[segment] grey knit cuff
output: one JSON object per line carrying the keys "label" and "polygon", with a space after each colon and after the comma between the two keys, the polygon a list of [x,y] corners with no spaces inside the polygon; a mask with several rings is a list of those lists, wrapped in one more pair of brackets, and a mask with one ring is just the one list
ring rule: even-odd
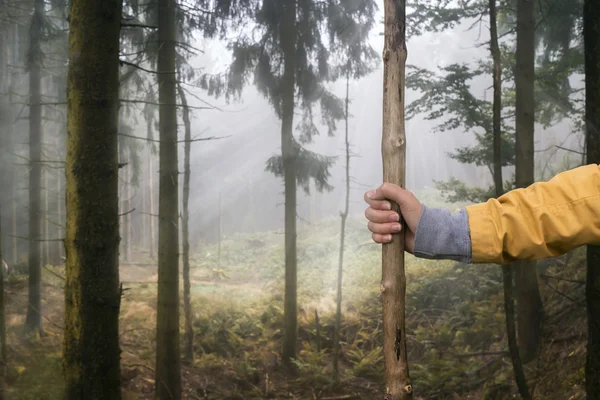
{"label": "grey knit cuff", "polygon": [[453,215],[446,209],[429,208],[423,205],[422,211],[415,234],[414,255],[421,258],[432,259],[446,259],[453,260],[465,263],[472,263],[471,242],[468,221],[468,216],[465,209],[461,209],[458,214]]}

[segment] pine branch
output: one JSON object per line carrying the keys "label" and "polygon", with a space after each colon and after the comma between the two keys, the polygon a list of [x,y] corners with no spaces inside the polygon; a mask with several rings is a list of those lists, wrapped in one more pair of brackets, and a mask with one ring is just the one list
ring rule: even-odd
{"label": "pine branch", "polygon": [[209,110],[214,108],[212,107],[190,106],[185,106],[181,104],[172,104],[155,102],[151,102],[143,100],[129,99],[120,99],[120,101],[124,103],[139,104],[155,105],[156,106],[165,105],[185,108],[199,110]]}
{"label": "pine branch", "polygon": [[[197,138],[189,140],[183,140],[177,141],[177,143],[198,142],[203,141],[218,140],[228,138],[232,136],[230,135],[228,136],[220,137],[210,136],[212,137],[201,138]],[[134,139],[142,140],[144,141],[156,143],[162,143],[163,141],[156,139],[151,139],[146,137],[142,137],[131,135],[119,133],[118,135]],[[165,141],[166,144],[169,141]]]}

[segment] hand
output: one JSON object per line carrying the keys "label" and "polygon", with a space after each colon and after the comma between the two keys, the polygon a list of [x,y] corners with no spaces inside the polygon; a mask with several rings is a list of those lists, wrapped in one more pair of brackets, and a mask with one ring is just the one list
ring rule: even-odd
{"label": "hand", "polygon": [[368,228],[372,233],[373,240],[378,243],[389,243],[392,239],[392,234],[401,232],[403,228],[400,222],[400,215],[392,210],[390,200],[398,204],[402,215],[408,228],[404,233],[405,237],[405,250],[410,253],[413,253],[416,228],[422,211],[422,205],[412,193],[393,184],[385,183],[374,191],[370,191],[365,194],[364,199],[369,205],[365,212],[365,216],[369,221]]}

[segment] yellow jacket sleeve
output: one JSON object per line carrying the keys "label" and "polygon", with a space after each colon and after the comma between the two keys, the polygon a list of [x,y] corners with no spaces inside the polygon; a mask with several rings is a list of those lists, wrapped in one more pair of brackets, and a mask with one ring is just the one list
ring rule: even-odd
{"label": "yellow jacket sleeve", "polygon": [[561,173],[549,181],[536,183],[526,188],[513,190],[498,198],[479,204],[466,207],[471,240],[472,259],[474,263],[491,263],[506,264],[516,260],[534,260],[561,255],[576,247],[586,244],[600,244],[600,166],[592,164]]}

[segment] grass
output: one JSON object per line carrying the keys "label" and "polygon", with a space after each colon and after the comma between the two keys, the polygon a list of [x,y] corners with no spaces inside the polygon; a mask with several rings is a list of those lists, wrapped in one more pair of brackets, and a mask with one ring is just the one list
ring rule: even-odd
{"label": "grass", "polygon": [[[353,395],[363,399],[383,398],[383,365],[381,355],[380,248],[371,243],[362,216],[349,219],[344,270],[341,377],[341,384],[334,382],[331,361],[339,237],[339,219],[327,220],[298,232],[298,356],[295,374],[285,372],[280,359],[283,313],[283,237],[281,232],[235,235],[222,242],[222,257],[219,263],[215,244],[198,244],[192,262],[192,294],[195,336],[195,362],[183,365],[184,399],[255,399],[272,398],[319,399]],[[464,356],[469,353],[502,351],[506,349],[500,268],[493,266],[471,266],[450,262],[435,262],[407,256],[407,320],[409,360],[416,394],[428,399],[511,399],[516,393],[509,358],[495,355]],[[583,399],[583,369],[585,353],[585,309],[568,300],[564,296],[583,302],[583,286],[571,282],[542,279],[540,283],[546,307],[543,350],[539,358],[525,368],[530,382],[535,384],[536,399]],[[44,311],[47,335],[42,338],[23,338],[19,335],[25,310],[26,286],[24,278],[13,278],[9,283],[10,360],[9,399],[59,399],[62,388],[60,365],[62,310],[62,281],[53,274],[63,274],[61,267],[44,272]],[[121,277],[128,290],[123,298],[120,323],[122,354],[123,393],[126,399],[152,399],[155,346],[156,267],[127,266],[121,268]],[[548,262],[543,273],[577,280],[585,277],[583,251],[577,250],[565,268]],[[319,313],[322,350],[316,348],[315,309]]]}

